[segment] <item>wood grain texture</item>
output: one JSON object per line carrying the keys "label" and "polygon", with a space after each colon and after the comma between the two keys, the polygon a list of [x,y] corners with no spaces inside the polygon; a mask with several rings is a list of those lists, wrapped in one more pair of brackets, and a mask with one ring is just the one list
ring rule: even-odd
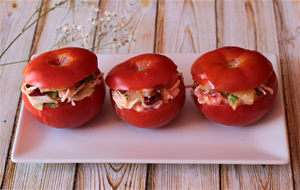
{"label": "wood grain texture", "polygon": [[[10,145],[14,127],[15,115],[16,115],[19,102],[20,93],[23,77],[22,71],[26,63],[20,63],[16,65],[9,65],[0,67],[0,86],[1,84],[0,93],[0,138],[0,189],[4,176],[4,169],[8,158]],[[0,52],[2,53],[14,38],[19,34],[27,20],[35,10],[37,2],[23,1],[18,2],[8,1],[0,1]],[[33,38],[34,37],[35,25],[34,25],[17,40],[0,60],[0,64],[16,61],[28,59]],[[17,47],[23,47],[21,49]]]}
{"label": "wood grain texture", "polygon": [[[115,50],[118,44],[117,42],[108,48],[102,49],[96,52],[99,53],[143,53],[150,52],[150,53],[154,51],[155,30],[156,10],[156,0],[134,0],[114,1],[107,0],[101,1],[100,10],[100,18],[104,16],[104,12],[108,11],[116,13],[118,22],[120,22],[120,17],[125,16],[124,23],[128,30],[128,32],[131,31],[134,37],[137,41],[128,43],[120,48],[121,49]],[[114,33],[104,38],[101,42],[101,44],[106,44],[114,38]],[[96,45],[98,42],[96,38]]]}
{"label": "wood grain texture", "polygon": [[[156,44],[156,53],[204,53],[216,48],[216,33],[215,10],[214,1],[159,1],[157,21]],[[220,189],[219,165],[209,165],[171,164],[153,164],[148,166],[148,170],[147,189],[170,189],[174,190],[189,189]]]}
{"label": "wood grain texture", "polygon": [[203,53],[212,50],[216,48],[216,33],[215,12],[214,1],[159,1],[157,21],[156,44],[156,53]]}
{"label": "wood grain texture", "polygon": [[281,62],[282,77],[284,84],[284,89],[286,110],[287,122],[288,126],[291,156],[292,169],[294,181],[294,189],[300,189],[300,157],[299,153],[300,147],[300,138],[299,140],[300,132],[300,119],[299,115],[300,111],[300,89],[299,91],[300,84],[299,80],[300,72],[300,65],[299,67],[300,59],[300,0],[295,1],[275,1],[274,4],[276,19],[277,32],[279,47],[280,62]]}
{"label": "wood grain texture", "polygon": [[121,164],[79,164],[77,172],[77,176],[75,189],[111,189],[115,190],[120,189],[126,189],[130,190],[135,189],[145,189],[146,176],[147,166],[146,164],[125,164],[119,163]]}
{"label": "wood grain texture", "polygon": [[[17,164],[13,163],[9,160],[7,164],[4,181],[2,188],[9,189],[72,189],[74,184],[76,165],[77,164]],[[65,26],[69,25],[71,27],[73,23],[78,25],[82,23],[87,31],[91,30],[92,25],[91,25],[86,21],[92,16],[96,16],[96,11],[89,11],[85,14],[76,14],[79,12],[83,11],[84,6],[78,6],[79,1],[71,1],[49,13],[39,21],[35,35],[35,38],[27,39],[31,43],[28,43],[27,56],[30,57],[29,54],[41,53],[47,51],[56,41],[56,37],[60,38],[61,36],[56,36],[56,30],[57,26]],[[20,72],[20,85],[10,85],[14,87],[19,87],[16,89],[10,89],[17,93],[18,97],[14,98],[18,102],[20,94],[21,82],[23,78],[22,72]],[[31,13],[35,11],[35,6],[37,2],[33,1],[27,8],[27,13]],[[44,5],[43,10],[44,11],[55,5],[55,0],[51,1]],[[98,2],[93,1],[84,8],[90,7],[92,5],[98,5]],[[21,23],[25,23],[27,18],[23,15],[24,19]],[[12,98],[11,94],[7,94],[7,99]],[[93,39],[87,45],[93,45]],[[11,137],[8,135],[1,135],[5,137]],[[16,65],[19,70],[21,66]],[[16,112],[9,115],[14,116]],[[15,76],[10,75],[10,77],[15,78]],[[28,10],[31,5],[31,11]],[[22,44],[27,44],[26,42],[22,42]],[[67,44],[70,45],[77,45],[75,44]],[[3,113],[8,113],[10,112],[0,112]],[[11,72],[5,72],[8,74]],[[34,42],[32,46],[32,41]],[[35,3],[33,7],[33,3]]]}
{"label": "wood grain texture", "polygon": [[[153,52],[155,28],[156,10],[156,1],[101,1],[100,8],[100,18],[104,16],[104,11],[109,11],[117,14],[117,19],[119,19],[121,15],[125,15],[125,26],[133,32],[134,38],[139,39],[135,42],[131,42],[122,47],[118,50],[116,50],[117,43],[113,44],[111,47],[97,51],[97,53],[138,53]],[[79,164],[76,176],[75,190],[76,189],[145,189],[147,170],[147,164],[124,164]],[[104,38],[101,42],[101,44],[109,43],[114,36],[112,35]],[[145,27],[145,23],[147,23],[147,27]],[[96,39],[96,45],[98,42]]]}
{"label": "wood grain texture", "polygon": [[[269,1],[217,1],[218,39],[218,47],[230,45],[234,45],[257,50],[263,52],[274,53],[279,56],[275,19],[275,15],[273,6],[273,2]],[[278,166],[245,165],[223,165],[221,172],[221,185],[222,189],[293,189],[293,183],[290,164],[286,165]],[[279,79],[282,77],[278,75]]]}
{"label": "wood grain texture", "polygon": [[201,164],[203,165],[191,164],[157,164],[155,165],[153,164],[148,167],[147,189],[160,190],[168,189],[169,190],[184,190],[188,189],[195,190],[205,189],[203,190],[216,189],[214,190],[220,189],[219,184],[220,179],[219,176],[219,165],[207,165]]}
{"label": "wood grain texture", "polygon": [[17,164],[10,162],[10,169],[6,178],[3,185],[3,189],[26,189],[30,190],[35,189],[46,189],[44,190],[51,189],[73,189],[74,174],[75,170],[74,164]]}

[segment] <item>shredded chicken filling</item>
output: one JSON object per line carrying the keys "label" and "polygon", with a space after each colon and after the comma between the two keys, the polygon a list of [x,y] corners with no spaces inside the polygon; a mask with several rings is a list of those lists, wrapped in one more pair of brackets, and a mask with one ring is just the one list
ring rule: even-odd
{"label": "shredded chicken filling", "polygon": [[[138,112],[142,111],[146,109],[156,109],[160,108],[163,104],[169,103],[169,101],[175,98],[176,98],[180,91],[179,86],[180,88],[180,81],[179,78],[171,88],[167,88],[161,84],[150,88],[138,90],[130,90],[126,91],[120,90],[112,90],[112,97],[116,105],[119,109],[133,109]],[[182,74],[178,74],[179,76]]]}
{"label": "shredded chicken filling", "polygon": [[197,98],[198,104],[218,105],[222,103],[229,103],[230,106],[235,110],[239,105],[244,104],[251,105],[253,104],[256,97],[257,97],[257,93],[261,93],[266,96],[267,92],[268,91],[272,96],[273,92],[273,89],[269,87],[264,83],[262,84],[258,87],[254,89],[251,89],[243,91],[231,93],[225,92],[220,92],[210,89],[208,89],[196,83],[195,83],[189,87],[194,87],[193,91],[192,89],[192,94],[194,94]]}
{"label": "shredded chicken filling", "polygon": [[39,109],[42,110],[43,106],[47,106],[56,107],[62,102],[70,102],[74,106],[76,105],[75,101],[79,101],[89,96],[94,92],[95,88],[95,86],[101,83],[101,78],[103,75],[103,73],[98,74],[100,75],[95,76],[95,74],[94,74],[79,82],[74,86],[70,87],[63,88],[57,89],[45,89],[36,87],[29,84],[24,83],[21,89],[23,93],[25,93],[27,96],[32,106],[34,106]]}

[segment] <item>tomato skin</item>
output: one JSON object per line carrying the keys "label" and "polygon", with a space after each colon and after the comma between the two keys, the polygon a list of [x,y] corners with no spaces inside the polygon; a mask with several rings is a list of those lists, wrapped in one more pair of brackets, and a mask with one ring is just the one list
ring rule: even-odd
{"label": "tomato skin", "polygon": [[172,60],[167,57],[163,55],[157,54],[142,54],[131,58],[117,65],[110,70],[105,80],[110,89],[129,90],[133,90],[149,88],[156,85],[160,84],[165,81],[169,79],[171,76],[177,72],[177,67]]}
{"label": "tomato skin", "polygon": [[[235,92],[242,91],[255,88],[264,82],[270,77],[273,71],[273,67],[270,61],[260,53],[256,51],[247,50],[242,48],[236,47],[223,47],[210,52],[204,54],[197,59],[192,66],[191,71],[194,80],[198,82],[201,85],[207,88],[214,89],[218,91],[231,92]],[[240,63],[235,67],[229,65],[236,62],[235,61]]]}
{"label": "tomato skin", "polygon": [[74,106],[71,105],[71,102],[67,103],[66,101],[61,103],[58,107],[54,108],[50,107],[44,107],[42,111],[32,106],[28,99],[26,95],[22,92],[23,101],[28,111],[40,122],[51,127],[58,128],[71,128],[80,126],[84,124],[90,120],[95,117],[102,107],[105,99],[105,90],[104,77],[101,78],[101,83],[95,86],[95,90],[92,95],[83,99],[79,101],[75,101],[76,105]]}
{"label": "tomato skin", "polygon": [[[150,129],[157,128],[165,125],[172,121],[180,112],[184,106],[186,94],[185,91],[185,86],[183,81],[181,77],[180,78],[181,82],[180,83],[180,88],[179,86],[180,91],[178,95],[173,99],[168,101],[170,102],[168,103],[163,105],[157,109],[149,110],[138,112],[133,109],[118,109],[112,97],[111,100],[112,104],[118,116],[124,121],[129,124],[139,128]],[[112,89],[111,91],[110,89],[110,95],[111,93]]]}
{"label": "tomato skin", "polygon": [[[87,77],[93,73],[97,69],[98,65],[97,60],[97,56],[92,52],[86,49],[73,47],[69,47],[67,48],[62,48],[57,50],[46,52],[38,56],[29,62],[26,66],[23,71],[24,77],[24,81],[28,84],[41,88],[49,89],[66,87],[73,86],[79,81]],[[60,66],[55,65],[55,61],[61,57],[67,57],[69,60],[67,64]]]}
{"label": "tomato skin", "polygon": [[253,105],[240,105],[234,110],[230,105],[225,103],[217,105],[199,104],[195,95],[192,95],[192,97],[199,110],[210,120],[217,123],[224,125],[233,126],[243,126],[251,124],[257,121],[267,114],[271,108],[275,100],[278,88],[278,81],[275,73],[273,72],[267,82],[266,86],[270,87],[274,90],[272,95],[267,91],[266,98],[262,94],[257,96],[255,100]]}

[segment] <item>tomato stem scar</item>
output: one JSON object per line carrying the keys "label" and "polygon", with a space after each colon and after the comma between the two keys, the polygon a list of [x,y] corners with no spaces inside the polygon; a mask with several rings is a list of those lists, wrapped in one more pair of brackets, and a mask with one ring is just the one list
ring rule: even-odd
{"label": "tomato stem scar", "polygon": [[229,67],[233,68],[238,66],[241,62],[240,59],[228,59],[230,60],[226,60],[225,63],[226,66]]}
{"label": "tomato stem scar", "polygon": [[64,66],[69,63],[71,59],[69,58],[71,57],[65,56],[61,56],[57,59],[54,59],[49,61],[49,64],[56,66]]}

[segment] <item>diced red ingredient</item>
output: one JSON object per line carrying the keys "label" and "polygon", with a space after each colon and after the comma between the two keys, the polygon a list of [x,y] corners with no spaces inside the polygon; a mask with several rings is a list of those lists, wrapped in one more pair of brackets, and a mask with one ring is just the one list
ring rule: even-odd
{"label": "diced red ingredient", "polygon": [[155,96],[153,96],[149,98],[146,97],[144,102],[145,102],[146,105],[152,105],[159,100],[163,98],[162,97],[160,93],[156,93],[158,94]]}
{"label": "diced red ingredient", "polygon": [[200,104],[207,103],[209,105],[217,105],[221,104],[221,103],[223,100],[223,96],[219,93],[215,91],[202,90],[201,87],[200,89],[199,87],[197,92],[195,92],[198,96],[198,101]]}
{"label": "diced red ingredient", "polygon": [[41,92],[40,91],[39,89],[35,89],[32,93],[29,94],[29,96],[43,96],[46,94]]}

